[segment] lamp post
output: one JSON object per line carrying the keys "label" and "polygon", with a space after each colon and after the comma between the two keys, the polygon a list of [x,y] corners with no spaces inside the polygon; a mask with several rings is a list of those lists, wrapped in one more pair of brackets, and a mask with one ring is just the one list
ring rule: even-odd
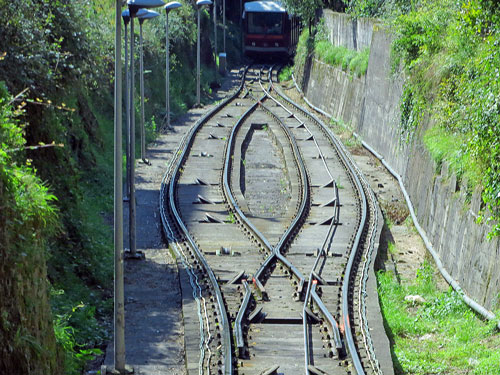
{"label": "lamp post", "polygon": [[[126,196],[123,201],[128,201],[130,193],[130,128],[130,116],[129,85],[130,81],[129,68],[129,64],[128,57],[129,59],[128,48],[128,34],[127,27],[130,21],[130,13],[128,8],[121,13],[125,28],[124,42],[125,50],[125,72],[126,76],[125,81],[125,86],[126,120],[126,133],[127,135],[126,142]],[[140,9],[138,12],[139,15],[146,10]]]}
{"label": "lamp post", "polygon": [[144,65],[143,58],[144,54],[143,49],[143,30],[142,25],[145,20],[154,18],[160,15],[156,11],[145,10],[144,14],[138,16],[140,28],[140,84],[141,106],[141,158],[144,163],[149,165],[150,163],[146,158],[145,135],[145,125],[144,102]]}
{"label": "lamp post", "polygon": [[123,197],[122,174],[122,80],[121,45],[121,0],[116,0],[115,5],[115,47],[114,104],[114,365],[115,369],[121,373],[125,373],[125,355],[124,322],[123,265]]}
{"label": "lamp post", "polygon": [[226,0],[223,0],[223,44],[224,54],[226,54]]}
{"label": "lamp post", "polygon": [[134,105],[135,83],[134,44],[134,18],[138,17],[138,13],[141,8],[149,8],[158,7],[164,5],[162,0],[127,0],[131,19],[131,25],[130,29],[131,33],[130,52],[131,56],[130,63],[130,93],[129,98],[130,104],[130,121],[131,125],[130,134],[130,180],[129,225],[129,247],[130,249],[127,255],[127,259],[140,259],[144,258],[144,254],[137,252],[136,243],[136,210],[135,187],[135,109]]}
{"label": "lamp post", "polygon": [[169,11],[173,10],[182,6],[182,4],[174,1],[175,2],[170,2],[165,5],[166,17],[166,128],[170,127],[170,87],[169,70],[170,72],[169,63],[169,55],[170,57],[169,49],[170,45],[169,40],[169,30],[168,21]]}
{"label": "lamp post", "polygon": [[[123,196],[122,173],[122,64],[121,57],[122,51],[121,45],[122,33],[121,29],[122,5],[122,0],[115,0],[115,26],[114,99],[114,225],[114,326],[114,368],[109,372],[114,373],[125,374],[130,372],[126,369],[125,360],[125,322],[124,299],[123,254]],[[107,368],[102,366],[103,374],[108,372]]]}
{"label": "lamp post", "polygon": [[218,67],[217,64],[218,51],[217,46],[217,13],[216,11],[217,7],[216,0],[213,0],[213,12],[214,32],[214,43],[215,63],[215,70],[216,72]]}
{"label": "lamp post", "polygon": [[198,27],[197,36],[197,106],[200,106],[201,102],[200,93],[200,10],[202,6],[207,5],[211,5],[213,1],[209,0],[197,0],[196,4],[197,6],[197,29]]}
{"label": "lamp post", "polygon": [[243,7],[242,0],[240,0],[240,5],[239,24],[239,29],[241,34],[240,41],[240,46],[242,52],[243,50],[243,17],[242,19],[243,13]]}
{"label": "lamp post", "polygon": [[128,9],[126,9],[121,14],[124,24],[125,33],[124,35],[125,57],[125,77],[126,117],[126,131],[127,133],[126,150],[126,198],[123,199],[128,202],[129,190],[129,170],[130,148],[130,140],[129,136],[130,132],[130,114],[128,97],[129,93],[128,59],[128,32],[127,27],[130,21],[130,15]]}

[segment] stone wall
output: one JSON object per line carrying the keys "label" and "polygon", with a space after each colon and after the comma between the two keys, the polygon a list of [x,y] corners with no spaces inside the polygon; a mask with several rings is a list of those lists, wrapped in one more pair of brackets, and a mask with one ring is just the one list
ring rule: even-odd
{"label": "stone wall", "polygon": [[384,157],[387,161],[403,178],[404,184],[415,208],[419,222],[429,238],[447,270],[469,296],[489,309],[498,308],[500,291],[500,273],[494,270],[500,266],[500,238],[488,242],[486,235],[490,230],[489,226],[476,224],[477,215],[481,207],[481,191],[476,191],[468,204],[465,189],[457,183],[456,175],[451,174],[445,164],[437,175],[437,167],[422,142],[422,135],[430,125],[426,121],[408,144],[400,142],[399,119],[399,105],[404,79],[390,74],[390,53],[391,35],[371,20],[358,21],[356,27],[342,14],[325,11],[326,24],[329,28],[334,43],[352,47],[351,39],[355,28],[358,49],[362,41],[370,40],[370,60],[366,76],[360,79],[348,75],[337,68],[326,65],[314,59],[306,65],[305,80],[298,76],[299,81],[304,83],[303,92],[311,102],[336,118],[352,126],[362,138]]}

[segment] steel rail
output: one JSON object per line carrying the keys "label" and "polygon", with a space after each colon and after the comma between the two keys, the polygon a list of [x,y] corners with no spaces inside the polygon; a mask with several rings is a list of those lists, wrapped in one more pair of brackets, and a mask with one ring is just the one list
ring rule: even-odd
{"label": "steel rail", "polygon": [[[266,92],[271,100],[272,100],[277,104],[281,106],[287,113],[295,119],[296,119],[299,124],[299,126],[303,126],[312,137],[323,163],[328,174],[331,180],[333,180],[333,177],[330,171],[326,162],[326,160],[322,151],[321,150],[317,141],[313,134],[304,122],[299,119],[295,114],[289,110],[281,103],[277,100],[271,96],[269,92]],[[274,85],[271,76],[269,79],[272,90],[273,89],[277,92]]]}
{"label": "steel rail", "polygon": [[[273,114],[262,102],[268,95],[264,88],[265,95],[258,100],[240,119],[237,124],[233,127],[228,144],[229,146],[226,152],[226,160],[223,183],[228,200],[230,204],[242,221],[244,221],[251,230],[269,250],[271,254],[254,275],[254,279],[258,280],[263,271],[275,256],[298,278],[301,286],[304,284],[304,277],[295,266],[281,254],[280,250],[285,242],[290,238],[304,212],[307,202],[303,193],[301,204],[297,212],[302,213],[295,217],[276,246],[272,246],[267,239],[246,217],[239,207],[231,191],[229,184],[229,173],[232,162],[231,158],[233,143],[236,132],[243,122],[256,107],[260,105],[269,115],[275,119],[282,128],[289,139],[292,146],[293,153],[299,168],[301,178],[305,183],[306,188],[302,191],[309,191],[309,185],[306,172],[301,159],[297,157],[300,153],[292,134],[279,117]],[[261,73],[264,68],[261,68]]]}
{"label": "steel rail", "polygon": [[364,375],[365,373],[359,357],[353,337],[349,311],[349,290],[354,288],[351,282],[351,278],[354,278],[353,271],[354,262],[361,244],[361,238],[367,222],[367,198],[362,185],[350,159],[349,159],[340,143],[329,128],[325,126],[321,120],[282,93],[276,90],[281,97],[292,106],[296,108],[319,125],[335,147],[345,166],[351,175],[354,183],[358,192],[359,198],[361,202],[361,213],[360,224],[356,233],[355,237],[345,270],[345,274],[342,285],[342,310],[347,346],[357,375]]}
{"label": "steel rail", "polygon": [[[308,310],[309,300],[312,298],[316,303],[328,322],[331,330],[335,339],[334,341],[337,351],[343,347],[341,336],[337,321],[333,317],[315,291],[315,287],[317,282],[314,273],[321,257],[324,253],[326,244],[333,239],[333,228],[337,223],[332,221],[320,251],[319,252],[311,271],[303,309],[303,321],[305,360],[306,375],[310,373],[309,369],[310,361],[310,350],[308,321],[307,317],[310,310]],[[287,109],[284,105],[274,98],[266,91],[270,98],[298,121],[308,132],[312,137],[327,172],[333,182],[333,177],[330,172],[322,151],[314,135],[303,121],[302,121],[293,113]],[[339,213],[338,194],[337,184],[334,181],[334,217],[338,218]],[[274,86],[270,72],[269,80],[271,84],[272,89]]]}
{"label": "steel rail", "polygon": [[[259,279],[262,273],[269,265],[275,257],[287,267],[299,280],[299,298],[305,281],[304,277],[298,269],[287,259],[282,255],[280,250],[291,237],[303,216],[306,211],[306,207],[309,200],[309,183],[304,165],[296,142],[292,134],[279,117],[274,114],[262,103],[268,95],[261,82],[262,73],[263,67],[259,74],[259,82],[263,90],[266,94],[244,113],[232,129],[227,145],[226,152],[226,157],[223,174],[223,189],[229,204],[239,218],[254,234],[264,245],[270,252],[270,254],[254,275],[253,280],[254,284],[262,291],[261,283]],[[239,207],[232,193],[230,186],[229,176],[232,164],[232,156],[237,131],[246,119],[259,105],[280,125],[290,142],[296,163],[299,169],[299,174],[302,181],[302,199],[296,215],[281,238],[277,246],[273,247],[266,238],[248,219]],[[248,307],[249,297],[251,292],[246,288],[244,300],[238,312],[238,316],[242,318],[235,323],[234,331],[238,348],[241,351],[244,346],[244,342],[242,330],[242,319]]]}
{"label": "steel rail", "polygon": [[[368,276],[366,272],[367,269],[372,260],[374,245],[371,237],[369,248],[368,248],[361,278],[362,280],[362,286],[359,291],[359,296],[360,304],[358,310],[360,311],[361,328],[368,357],[372,367],[375,373],[382,374],[379,362],[374,351],[373,343],[366,319],[366,305],[365,301],[366,293],[366,284]],[[293,74],[292,75],[293,83],[292,87],[295,87],[303,96],[304,101],[314,110],[329,118],[333,118],[333,116],[310,102],[298,85]],[[404,191],[404,187],[398,175],[393,173],[393,170],[386,163],[384,159],[365,142],[361,140],[362,145],[370,151],[373,155],[381,160],[383,164],[399,181],[403,191]],[[363,175],[361,173],[361,176],[373,202],[377,202],[372,190]],[[375,211],[374,227],[372,231],[372,237],[375,232],[378,225],[378,214],[376,210]],[[354,132],[352,133],[356,138],[360,139],[359,135]],[[500,322],[498,325],[500,329]]]}
{"label": "steel rail", "polygon": [[[230,207],[235,213],[239,220],[247,226],[253,234],[261,243],[267,249],[270,254],[252,278],[254,285],[262,292],[261,284],[259,279],[262,272],[271,262],[275,256],[273,247],[264,235],[252,224],[241,210],[231,190],[229,174],[232,166],[232,156],[234,145],[235,136],[236,132],[250,114],[259,106],[260,102],[266,96],[264,96],[254,104],[242,115],[233,128],[226,144],[224,168],[223,173],[223,192]],[[233,332],[240,355],[243,354],[244,343],[242,323],[250,300],[251,290],[245,282],[245,293],[243,301],[238,311]]]}
{"label": "steel rail", "polygon": [[[231,95],[222,102],[207,113],[197,121],[183,139],[179,147],[177,155],[172,161],[174,166],[168,185],[167,182],[168,175],[164,176],[161,188],[160,201],[163,206],[165,197],[168,193],[168,203],[171,212],[181,230],[188,241],[196,257],[203,267],[208,275],[217,300],[223,333],[224,353],[224,374],[229,375],[233,375],[233,361],[231,339],[231,331],[229,327],[229,321],[222,294],[219,285],[211,268],[186,227],[177,209],[175,201],[175,189],[181,166],[198,130],[216,113],[226,106],[231,101],[235,99],[243,89],[247,67],[242,74],[242,79],[239,88]],[[162,215],[163,227],[169,226],[167,216],[164,212]]]}
{"label": "steel rail", "polygon": [[[317,305],[329,324],[334,337],[334,343],[337,351],[343,347],[341,336],[337,322],[333,317],[315,291],[318,280],[314,277],[314,272],[319,262],[320,257],[324,254],[324,248],[332,234],[332,230],[336,223],[332,222],[330,226],[321,249],[316,259],[310,275],[305,300],[303,307],[303,320],[304,342],[305,364],[305,369],[306,375],[310,375],[310,351],[309,334],[308,315],[310,314],[308,306],[311,297]],[[316,139],[305,123],[300,120],[295,114],[290,111],[281,103],[270,95],[270,91],[265,90],[261,85],[262,88],[270,98],[298,121],[300,125],[304,126],[305,128],[313,138],[314,142],[330,178],[333,182],[333,177],[330,172],[322,151]],[[334,217],[338,217],[339,212],[338,199],[338,192],[336,183],[334,183],[334,204]],[[272,81],[272,69],[269,74],[270,87],[274,88]]]}
{"label": "steel rail", "polygon": [[240,308],[237,314],[235,321],[235,325],[233,330],[236,341],[236,345],[239,351],[239,355],[241,356],[243,355],[242,351],[245,346],[244,344],[242,324],[245,312],[249,302],[250,301],[251,291],[246,280],[242,280],[242,283],[245,289],[245,293],[243,301],[241,306],[245,306],[245,308]]}
{"label": "steel rail", "polygon": [[262,108],[272,117],[278,122],[289,139],[292,146],[293,153],[298,167],[299,167],[299,174],[303,184],[301,185],[302,195],[301,203],[294,218],[283,235],[281,237],[278,243],[274,248],[275,256],[299,279],[300,285],[302,289],[305,279],[301,272],[287,259],[282,255],[281,250],[289,239],[290,240],[296,228],[300,225],[300,221],[302,220],[309,202],[310,200],[310,186],[309,181],[301,155],[294,137],[286,126],[279,117],[272,113],[272,111],[262,104]]}

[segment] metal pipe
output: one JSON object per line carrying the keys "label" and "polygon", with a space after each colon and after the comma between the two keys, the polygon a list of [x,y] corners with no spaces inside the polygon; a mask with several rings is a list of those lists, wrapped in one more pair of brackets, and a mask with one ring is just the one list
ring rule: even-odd
{"label": "metal pipe", "polygon": [[166,127],[169,128],[170,126],[170,99],[169,95],[170,87],[169,70],[170,72],[169,61],[169,47],[170,49],[169,36],[168,15],[169,13],[167,9],[166,14]]}
{"label": "metal pipe", "polygon": [[140,32],[140,85],[141,107],[141,116],[140,120],[141,130],[141,159],[145,162],[145,143],[144,124],[145,120],[144,109],[144,78],[143,47],[143,27],[142,27],[144,20],[139,18]]}
{"label": "metal pipe", "polygon": [[[455,281],[445,268],[441,261],[439,256],[433,247],[425,232],[419,223],[414,210],[413,205],[404,185],[402,178],[386,161],[383,156],[378,153],[364,141],[362,141],[362,145],[375,156],[379,159],[389,172],[397,179],[409,209],[413,222],[427,249],[433,258],[438,269],[443,277],[461,297],[466,304],[475,311],[488,320],[494,320],[498,318],[491,312],[465,294],[465,293],[456,280]],[[496,326],[500,330],[500,321]],[[353,133],[359,139],[360,139],[359,134]]]}
{"label": "metal pipe", "polygon": [[[454,280],[444,267],[438,255],[435,251],[426,234],[419,224],[419,223],[415,214],[411,200],[407,192],[401,177],[385,160],[384,157],[377,152],[364,141],[362,141],[362,145],[375,156],[379,159],[389,172],[397,179],[406,201],[416,228],[424,242],[427,249],[433,258],[439,271],[445,279],[462,298],[467,305],[486,319],[491,320],[497,319],[497,317],[491,312],[466,295],[456,280]],[[328,117],[333,117],[332,115],[315,106],[304,96],[302,97],[310,107]],[[295,77],[291,74],[298,92],[302,92],[297,84]],[[360,139],[360,136],[356,133],[352,133],[356,138]],[[500,330],[500,321],[496,326]]]}
{"label": "metal pipe", "polygon": [[215,63],[215,71],[217,72],[218,65],[217,62],[218,53],[217,44],[217,15],[216,8],[217,8],[216,4],[216,0],[213,0],[213,12],[214,32],[214,43]]}
{"label": "metal pipe", "polygon": [[121,31],[121,0],[116,0],[115,5],[115,58],[114,111],[114,363],[115,369],[122,373],[125,371],[125,323],[124,300],[123,257],[123,212],[122,157],[122,94]]}
{"label": "metal pipe", "polygon": [[226,0],[223,0],[223,45],[224,53],[226,53]]}
{"label": "metal pipe", "polygon": [[130,61],[130,94],[129,98],[130,102],[130,117],[131,121],[130,136],[130,175],[129,216],[129,241],[130,257],[136,257],[136,212],[135,189],[135,117],[134,96],[135,86],[134,41],[134,18],[131,13],[131,43],[130,52],[131,56]]}
{"label": "metal pipe", "polygon": [[141,158],[144,163],[148,164],[146,158],[145,135],[145,123],[144,102],[144,69],[143,52],[144,54],[143,47],[143,29],[142,24],[143,26],[144,19],[139,19],[140,31],[140,84],[141,106]]}
{"label": "metal pipe", "polygon": [[197,106],[200,106],[201,99],[200,98],[200,8],[198,5],[197,14],[197,76],[196,74],[197,79],[197,83],[196,102]]}
{"label": "metal pipe", "polygon": [[125,29],[125,34],[124,38],[125,44],[125,96],[126,122],[126,192],[126,196],[125,200],[129,200],[130,190],[129,192],[130,182],[130,119],[130,114],[129,89],[130,91],[129,82],[130,77],[129,72],[129,63],[128,40],[128,28],[129,18],[125,19],[124,17]]}

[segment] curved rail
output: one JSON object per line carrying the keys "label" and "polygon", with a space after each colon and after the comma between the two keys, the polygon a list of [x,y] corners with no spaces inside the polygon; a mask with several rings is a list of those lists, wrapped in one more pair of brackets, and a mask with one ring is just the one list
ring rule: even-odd
{"label": "curved rail", "polygon": [[[181,230],[191,246],[198,260],[202,265],[208,275],[217,300],[220,315],[223,334],[224,351],[224,373],[227,375],[233,375],[233,359],[231,341],[231,332],[229,326],[229,322],[221,291],[218,283],[212,270],[187,229],[177,209],[175,202],[175,188],[179,174],[180,169],[190,145],[193,141],[196,134],[203,124],[231,101],[239,95],[243,88],[245,76],[248,68],[243,71],[242,80],[239,87],[232,95],[227,98],[219,105],[215,107],[195,123],[182,142],[177,153],[178,157],[173,159],[172,164],[176,158],[176,163],[168,184],[168,192],[166,180],[168,176],[164,176],[161,187],[160,199],[163,200],[168,193],[168,203],[172,214]],[[168,218],[162,214],[162,218],[164,229],[168,223]]]}
{"label": "curved rail", "polygon": [[[257,288],[264,294],[265,290],[260,281],[260,277],[264,271],[275,257],[287,267],[299,280],[298,293],[299,299],[302,292],[305,279],[299,270],[287,259],[281,254],[281,250],[290,239],[306,213],[309,200],[309,183],[306,171],[296,142],[293,136],[283,122],[267,108],[264,106],[263,101],[269,95],[260,82],[262,88],[265,93],[255,104],[246,111],[233,128],[230,135],[226,152],[226,156],[223,175],[223,189],[227,199],[231,207],[239,218],[254,234],[268,250],[270,254],[254,275],[252,279]],[[296,215],[274,248],[267,239],[248,219],[239,207],[232,193],[230,186],[230,174],[232,162],[231,156],[234,148],[236,134],[246,118],[258,107],[256,106],[261,106],[280,126],[289,139],[302,182],[302,191],[301,202]],[[244,343],[242,325],[242,319],[247,309],[250,295],[250,289],[245,286],[246,291],[243,302],[238,312],[238,319],[235,325],[234,330],[237,345],[240,350],[244,347]]]}
{"label": "curved rail", "polygon": [[349,310],[349,299],[350,289],[355,288],[352,284],[354,276],[353,271],[353,267],[355,259],[358,255],[358,249],[361,243],[361,238],[367,222],[367,213],[368,209],[367,200],[363,187],[354,168],[340,143],[328,127],[325,126],[321,120],[282,93],[277,90],[275,91],[287,102],[319,125],[335,147],[345,166],[349,171],[358,192],[361,203],[361,216],[359,225],[345,271],[345,274],[342,285],[342,312],[345,329],[346,340],[348,349],[352,359],[355,370],[358,375],[364,375],[365,373],[358,354],[352,333]]}
{"label": "curved rail", "polygon": [[[335,233],[336,224],[339,217],[339,203],[338,188],[336,182],[334,182],[334,198],[332,201],[334,205],[334,220],[330,225],[322,246],[316,258],[310,274],[306,295],[303,307],[303,316],[304,348],[306,375],[310,375],[310,353],[309,330],[308,317],[312,313],[309,308],[309,304],[311,300],[315,302],[329,325],[334,337],[333,343],[338,355],[343,346],[342,340],[338,324],[315,291],[316,286],[320,278],[316,271],[320,258],[326,254],[325,247],[329,241],[331,242]],[[320,146],[319,145],[316,138],[305,123],[300,120],[294,113],[288,110],[285,106],[275,99],[267,92],[270,99],[280,106],[292,117],[296,119],[300,126],[303,126],[312,138],[318,151],[327,172],[331,181],[334,181],[332,174],[331,174]],[[272,82],[271,71],[269,75],[269,80],[271,83],[271,88],[275,88]]]}

